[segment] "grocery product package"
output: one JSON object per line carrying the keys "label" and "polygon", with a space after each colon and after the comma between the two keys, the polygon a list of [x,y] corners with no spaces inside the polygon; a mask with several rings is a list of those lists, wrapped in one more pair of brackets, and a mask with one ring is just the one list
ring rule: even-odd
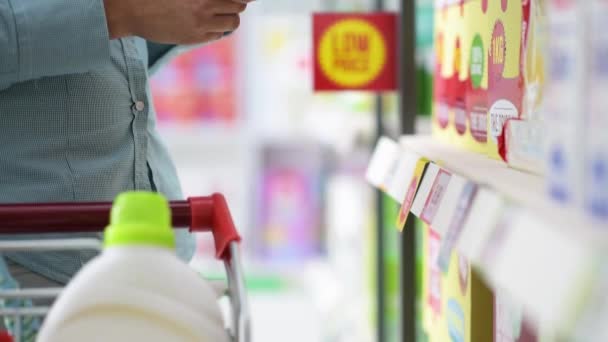
{"label": "grocery product package", "polygon": [[493,303],[492,293],[483,282],[477,272],[473,270],[469,262],[461,255],[455,251],[452,254],[447,272],[443,272],[438,264],[437,260],[441,246],[441,240],[439,236],[432,228],[425,226],[422,233],[423,265],[420,281],[422,301],[421,316],[424,333],[430,342],[454,341],[471,342],[492,341]]}
{"label": "grocery product package", "polygon": [[584,99],[585,89],[587,40],[585,26],[584,7],[588,1],[578,0],[547,0],[548,39],[547,49],[548,65],[548,79],[545,91],[544,110],[546,129],[546,148],[545,152],[547,189],[549,196],[558,202],[582,208],[583,194],[584,142],[587,111]]}
{"label": "grocery product package", "polygon": [[528,28],[525,32],[526,36],[523,51],[523,77],[524,83],[523,110],[519,118],[514,118],[506,121],[503,127],[503,138],[499,140],[499,152],[502,158],[513,168],[542,175],[544,171],[544,121],[542,109],[543,91],[545,85],[546,45],[546,17],[545,0],[530,0],[529,7],[529,13]]}
{"label": "grocery product package", "polygon": [[433,112],[433,134],[443,141],[456,144],[479,153],[484,153],[486,141],[487,91],[487,64],[485,60],[489,43],[489,35],[485,24],[487,17],[483,14],[482,5],[482,0],[470,1],[442,1],[436,3],[435,14],[435,49],[436,55],[435,68]]}
{"label": "grocery product package", "polygon": [[588,103],[589,115],[586,135],[587,139],[585,169],[585,206],[593,217],[603,222],[608,222],[608,113],[606,109],[608,105],[608,23],[608,2],[601,0],[588,0],[588,13],[590,56],[588,60],[589,64],[589,83]]}
{"label": "grocery product package", "polygon": [[530,24],[530,0],[495,1],[481,0],[443,1],[436,3],[435,26],[436,70],[434,84],[433,131],[437,139],[455,144],[472,151],[489,155],[493,158],[500,159],[499,143],[503,137],[503,125],[510,119],[521,119],[524,105],[524,97],[526,90],[524,77],[526,46]]}
{"label": "grocery product package", "polygon": [[523,66],[524,62],[524,54],[530,15],[530,2],[526,0],[518,0],[516,1],[484,1],[487,5],[487,15],[489,19],[489,28],[491,32],[491,42],[488,53],[488,101],[489,105],[488,122],[488,136],[487,152],[489,156],[496,159],[500,158],[499,151],[499,143],[502,139],[504,125],[508,120],[521,118],[523,108],[524,86]]}
{"label": "grocery product package", "polygon": [[435,3],[435,14],[434,18],[435,28],[434,32],[435,50],[435,68],[433,84],[433,107],[432,120],[433,134],[439,139],[447,143],[451,142],[453,136],[448,96],[450,92],[449,86],[455,74],[454,70],[455,60],[453,44],[448,47],[449,38],[448,34],[453,31],[458,24],[451,24],[448,20],[447,13],[448,9],[442,0]]}

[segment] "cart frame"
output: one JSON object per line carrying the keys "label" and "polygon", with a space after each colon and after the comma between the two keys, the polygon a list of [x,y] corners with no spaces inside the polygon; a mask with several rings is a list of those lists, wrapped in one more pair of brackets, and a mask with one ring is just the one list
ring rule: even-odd
{"label": "cart frame", "polygon": [[[169,201],[174,229],[188,228],[190,232],[212,232],[214,239],[217,259],[223,260],[227,275],[228,289],[231,305],[231,325],[228,330],[232,342],[249,342],[251,338],[249,305],[246,291],[240,244],[241,239],[235,227],[225,198],[220,193],[205,197],[192,197],[185,201]],[[75,202],[67,203],[0,204],[0,235],[22,234],[101,232],[108,226],[112,202]],[[53,239],[51,240],[8,240],[0,241],[0,252],[31,251],[38,252],[64,250],[88,250],[101,251],[101,242],[96,239]],[[0,299],[29,299],[56,298],[61,292],[63,288],[39,288],[35,289],[0,290]],[[0,308],[0,316],[11,316],[15,318],[14,338],[19,342],[22,334],[21,319],[28,316],[45,316],[51,307],[31,307],[29,308]]]}

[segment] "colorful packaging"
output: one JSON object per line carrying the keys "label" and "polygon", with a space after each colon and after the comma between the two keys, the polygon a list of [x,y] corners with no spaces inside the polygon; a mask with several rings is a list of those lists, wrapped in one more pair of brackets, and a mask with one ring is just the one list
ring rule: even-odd
{"label": "colorful packaging", "polygon": [[473,0],[469,1],[446,1],[436,7],[436,60],[434,112],[433,126],[435,135],[444,141],[457,144],[482,154],[485,150],[486,134],[486,125],[485,120],[487,112],[486,98],[487,82],[487,65],[485,58],[489,41],[485,23],[486,17],[482,12],[482,0]]}
{"label": "colorful packaging", "polygon": [[546,58],[545,54],[546,48],[546,38],[547,34],[546,29],[547,20],[546,15],[546,7],[545,0],[530,0],[529,8],[530,16],[524,50],[524,66],[523,71],[525,91],[524,96],[522,119],[529,121],[543,121],[542,110],[543,91],[545,84]]}
{"label": "colorful packaging", "polygon": [[493,303],[493,298],[491,293],[464,257],[455,252],[453,253],[447,273],[442,272],[437,262],[437,258],[441,249],[441,241],[439,235],[425,225],[424,230],[422,247],[424,251],[424,265],[421,279],[423,308],[423,325],[428,341],[435,342],[452,341],[463,342],[492,341]]}
{"label": "colorful packaging", "polygon": [[543,88],[545,84],[545,37],[546,21],[544,0],[530,0],[530,17],[524,49],[523,72],[524,81],[523,108],[520,118],[507,120],[503,128],[503,139],[499,140],[499,152],[501,156],[511,167],[538,174],[544,174],[544,133],[545,129],[542,111]]}
{"label": "colorful packaging", "polygon": [[256,256],[270,264],[280,266],[302,262],[318,256],[322,254],[324,233],[322,212],[321,208],[323,199],[323,184],[327,170],[325,149],[317,145],[304,143],[294,143],[289,145],[274,146],[270,145],[263,147],[262,169],[257,193],[256,222],[257,229],[252,236],[252,243]]}
{"label": "colorful packaging", "polygon": [[587,150],[585,166],[585,206],[592,216],[608,222],[608,115],[606,111],[608,103],[608,1],[602,0],[589,0],[588,5],[590,54],[589,63],[589,95],[588,99],[589,111],[587,134]]}
{"label": "colorful packaging", "polygon": [[467,122],[472,140],[472,146],[476,146],[480,148],[480,152],[484,151],[488,136],[487,132],[488,96],[488,63],[487,54],[490,44],[490,30],[487,29],[488,25],[487,6],[483,6],[482,1],[469,1],[465,6],[464,10],[465,14],[465,35],[464,44],[466,48],[464,56],[464,60],[465,68],[468,72],[468,78],[466,92],[466,98]]}
{"label": "colorful packaging", "polygon": [[499,1],[477,0],[443,2],[436,7],[435,28],[437,62],[436,63],[434,117],[433,123],[434,133],[441,140],[456,144],[475,152],[486,153],[495,158],[499,158],[498,143],[503,133],[503,125],[509,118],[521,118],[524,93],[524,48],[526,44],[530,13],[530,0],[505,0]]}
{"label": "colorful packaging", "polygon": [[522,112],[524,88],[523,64],[525,47],[530,14],[530,4],[528,0],[515,0],[489,1],[483,0],[487,5],[487,14],[490,18],[491,42],[488,54],[488,98],[489,102],[488,137],[487,154],[493,158],[500,158],[499,151],[499,142],[502,138],[504,125],[507,120],[520,118]]}
{"label": "colorful packaging", "polygon": [[546,156],[545,154],[547,189],[549,195],[558,202],[581,207],[583,200],[584,138],[586,107],[584,99],[585,87],[585,71],[587,63],[585,56],[587,49],[585,31],[583,6],[587,1],[579,0],[548,0],[547,4],[548,38],[548,79],[544,104],[546,119]]}
{"label": "colorful packaging", "polygon": [[239,99],[237,74],[238,70],[236,57],[237,45],[236,37],[230,37],[188,52],[176,58],[152,77],[150,84],[153,95],[155,107],[159,122],[166,126],[190,126],[195,125],[229,127],[234,126],[239,119],[238,110]]}
{"label": "colorful packaging", "polygon": [[445,142],[451,142],[453,135],[451,129],[453,125],[451,118],[451,113],[450,106],[452,99],[454,79],[458,77],[455,67],[457,57],[455,53],[456,39],[459,23],[459,11],[455,11],[443,1],[436,1],[435,14],[435,52],[436,56],[435,65],[435,73],[433,97],[433,116],[432,120],[433,134]]}

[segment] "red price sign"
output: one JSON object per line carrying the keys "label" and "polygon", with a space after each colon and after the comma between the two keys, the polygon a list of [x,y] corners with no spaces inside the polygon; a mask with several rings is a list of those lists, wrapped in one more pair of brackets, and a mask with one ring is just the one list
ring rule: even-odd
{"label": "red price sign", "polygon": [[314,90],[371,90],[376,91],[397,90],[396,42],[397,19],[395,14],[383,13],[375,14],[315,14],[313,19],[314,51]]}

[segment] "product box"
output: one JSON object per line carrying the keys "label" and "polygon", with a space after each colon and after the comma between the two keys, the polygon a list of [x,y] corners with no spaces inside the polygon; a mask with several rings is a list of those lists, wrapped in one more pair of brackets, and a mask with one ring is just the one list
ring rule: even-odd
{"label": "product box", "polygon": [[469,1],[445,1],[436,5],[435,24],[436,66],[434,89],[433,131],[435,136],[444,141],[462,146],[468,149],[481,153],[485,152],[486,132],[485,118],[487,113],[486,97],[487,85],[487,65],[485,61],[487,48],[489,41],[485,23],[486,16],[482,14],[482,0],[471,0]]}
{"label": "product box", "polygon": [[255,256],[264,262],[274,266],[292,265],[304,262],[323,254],[325,232],[323,223],[322,208],[324,197],[324,183],[327,176],[327,151],[322,147],[315,144],[293,142],[286,145],[266,145],[262,147],[262,158],[255,203],[255,230],[251,235],[251,244]]}
{"label": "product box", "polygon": [[585,168],[585,206],[592,216],[604,222],[608,222],[608,114],[606,110],[608,103],[608,2],[603,0],[588,0],[588,15],[590,51],[589,61],[589,84],[588,103],[589,115],[587,129],[587,142]]}
{"label": "product box", "polygon": [[585,91],[587,38],[585,31],[584,7],[588,1],[578,0],[547,0],[548,42],[548,80],[545,91],[544,112],[546,119],[546,148],[545,153],[547,190],[551,198],[558,202],[582,208],[583,197],[584,141],[585,135],[586,111],[584,97]]}
{"label": "product box", "polygon": [[440,140],[461,146],[469,150],[487,154],[494,158],[499,158],[499,142],[502,137],[504,124],[509,118],[521,118],[525,90],[524,69],[524,58],[530,18],[530,0],[504,0],[500,1],[478,0],[467,1],[444,1],[437,5],[435,19],[436,66],[434,99],[433,132]]}
{"label": "product box", "polygon": [[524,84],[523,105],[523,110],[519,118],[507,120],[503,127],[503,138],[499,140],[499,152],[501,156],[511,167],[540,175],[544,174],[544,149],[545,125],[542,106],[545,85],[546,45],[546,12],[544,0],[530,0],[529,6],[530,16],[524,48],[523,73]]}
{"label": "product box", "polygon": [[491,41],[488,53],[488,101],[489,105],[488,122],[488,135],[487,154],[493,158],[500,158],[499,151],[499,143],[503,137],[503,130],[506,120],[520,118],[522,113],[524,92],[524,55],[530,15],[530,0],[504,0],[502,1],[487,1],[487,14],[489,18],[489,28],[491,32]]}
{"label": "product box", "polygon": [[193,126],[220,127],[234,127],[240,119],[238,110],[239,102],[238,85],[237,42],[235,37],[230,37],[202,47],[194,49],[177,57],[164,67],[151,78],[150,85],[154,100],[154,104],[159,122],[163,126],[189,127]]}
{"label": "product box", "polygon": [[[490,30],[488,30],[488,22],[489,18],[486,14],[487,6],[481,1],[468,1],[464,6],[465,33],[463,36],[465,51],[463,58],[464,69],[467,73],[466,92],[466,123],[469,133],[462,136],[464,145],[469,147],[479,152],[485,152],[488,136],[487,132],[488,96],[488,62],[487,57],[491,39]],[[457,119],[456,123],[459,124]]]}
{"label": "product box", "polygon": [[439,235],[425,225],[421,248],[425,249],[421,281],[422,289],[421,294],[423,302],[422,317],[425,334],[430,342],[484,342],[492,340],[493,330],[493,298],[491,292],[484,284],[465,258],[454,251],[447,272],[443,273],[436,260],[442,245]]}
{"label": "product box", "polygon": [[455,49],[457,39],[463,22],[460,16],[459,8],[447,4],[447,1],[436,1],[434,22],[435,24],[434,36],[435,44],[435,68],[433,84],[434,85],[433,96],[433,111],[432,120],[433,134],[439,139],[450,144],[454,136],[452,114],[451,108],[454,91],[452,88],[459,76],[456,70],[460,65],[459,50]]}

